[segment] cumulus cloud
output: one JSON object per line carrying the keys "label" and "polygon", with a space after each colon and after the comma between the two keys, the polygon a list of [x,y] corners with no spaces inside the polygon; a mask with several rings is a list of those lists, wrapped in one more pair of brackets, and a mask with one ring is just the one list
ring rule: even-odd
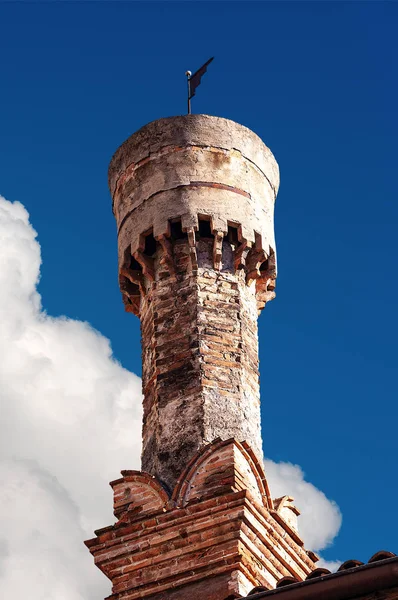
{"label": "cumulus cloud", "polygon": [[[109,341],[87,323],[62,317],[54,318],[44,312],[37,289],[41,265],[40,247],[25,208],[18,202],[11,203],[0,197],[0,479],[2,483],[0,498],[0,586],[4,597],[22,598],[28,595],[33,600],[97,600],[110,594],[110,583],[94,566],[82,540],[93,537],[93,529],[113,523],[111,491],[107,483],[119,475],[120,468],[138,468],[141,443],[141,383],[138,377],[124,369],[113,357]],[[305,480],[299,467],[267,461],[267,471],[274,495],[292,494],[302,512],[300,527],[307,547],[322,548],[332,540],[340,525],[339,510],[322,493]]]}
{"label": "cumulus cloud", "polygon": [[266,475],[273,496],[278,497],[288,494],[293,496],[295,503],[301,514],[298,520],[299,532],[305,543],[306,548],[316,551],[324,549],[331,544],[340,528],[342,519],[340,511],[336,503],[328,499],[325,494],[305,479],[304,473],[299,466],[288,463],[276,463],[266,459],[265,464]]}
{"label": "cumulus cloud", "polygon": [[317,567],[320,567],[325,568],[332,572],[332,573],[337,571],[344,561],[342,560],[338,560],[330,561],[324,560],[321,556],[319,562],[317,562]]}
{"label": "cumulus cloud", "polygon": [[0,542],[0,585],[5,597],[22,598],[29,596],[35,600],[51,598],[58,600],[83,600],[96,588],[100,594],[102,581],[90,580],[91,574],[86,570],[87,564],[85,553],[81,542],[84,532],[79,523],[79,509],[55,477],[39,467],[35,461],[25,461],[18,459],[3,459],[0,463],[0,474],[2,485],[0,508],[1,535]]}
{"label": "cumulus cloud", "polygon": [[141,383],[138,377],[124,369],[113,358],[109,341],[88,324],[63,317],[53,319],[43,311],[37,288],[41,263],[40,248],[26,210],[21,204],[9,202],[0,197],[0,447],[2,492],[0,496],[0,586],[4,596],[21,598],[27,595],[34,600],[85,600],[104,597],[110,593],[108,581],[93,565],[83,540],[93,536],[93,529],[113,523],[111,491],[108,482],[118,476],[121,468],[139,468],[141,428]]}

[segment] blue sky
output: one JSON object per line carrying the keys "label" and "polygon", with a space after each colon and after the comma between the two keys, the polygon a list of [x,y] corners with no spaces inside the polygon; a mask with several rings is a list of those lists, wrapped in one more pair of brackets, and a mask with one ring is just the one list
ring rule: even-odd
{"label": "blue sky", "polygon": [[397,550],[398,527],[395,513],[397,445],[397,253],[396,234],[398,217],[396,163],[398,82],[396,76],[398,3],[378,2],[56,2],[18,2],[0,3],[1,101],[0,126],[0,193],[10,200],[20,200],[28,210],[42,246],[43,267],[39,289],[47,313],[88,321],[110,339],[115,355],[125,368],[140,374],[139,321],[124,312],[117,284],[116,233],[107,184],[107,167],[112,154],[125,138],[150,120],[186,112],[186,69],[195,70],[212,55],[216,56],[193,101],[193,111],[227,117],[254,129],[272,150],[281,168],[281,185],[276,207],[276,229],[279,271],[276,297],[259,318],[264,452],[270,459],[300,464],[310,481],[340,505],[344,523],[332,549],[322,552],[326,558],[366,560],[379,549]]}

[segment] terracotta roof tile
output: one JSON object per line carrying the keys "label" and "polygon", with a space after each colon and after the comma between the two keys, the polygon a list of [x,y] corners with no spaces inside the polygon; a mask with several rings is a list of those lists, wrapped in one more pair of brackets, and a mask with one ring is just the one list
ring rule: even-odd
{"label": "terracotta roof tile", "polygon": [[322,576],[331,574],[331,571],[328,569],[318,567],[320,568],[317,568],[308,575],[306,579],[309,580],[309,579],[313,579],[317,577],[321,577]]}
{"label": "terracotta roof tile", "polygon": [[285,587],[299,582],[300,581],[296,578],[291,576],[286,576],[281,579],[278,582],[276,586],[278,588]]}
{"label": "terracotta roof tile", "polygon": [[350,559],[352,560],[348,560],[341,564],[337,571],[338,572],[357,567],[363,565],[364,563],[358,560],[356,560]]}
{"label": "terracotta roof tile", "polygon": [[[362,595],[365,591],[370,592],[385,588],[398,587],[398,556],[391,552],[383,550],[374,554],[365,564],[358,560],[351,559],[344,562],[338,569],[336,573],[331,573],[327,568],[318,568],[311,572],[304,581],[299,581],[294,577],[283,577],[277,584],[275,589],[267,589],[261,586],[254,587],[246,598],[258,599],[276,595],[283,597],[288,593],[288,597],[301,598],[305,599],[313,584],[317,583],[317,588],[323,587],[316,592],[327,597],[326,591],[333,591],[331,598],[352,598],[356,586]],[[367,575],[368,570],[372,571],[372,576]],[[338,587],[339,592],[337,597],[335,591]],[[376,571],[381,573],[376,578]]]}
{"label": "terracotta roof tile", "polygon": [[383,550],[374,554],[368,561],[368,563],[371,563],[383,560],[397,556],[393,553],[388,551]]}

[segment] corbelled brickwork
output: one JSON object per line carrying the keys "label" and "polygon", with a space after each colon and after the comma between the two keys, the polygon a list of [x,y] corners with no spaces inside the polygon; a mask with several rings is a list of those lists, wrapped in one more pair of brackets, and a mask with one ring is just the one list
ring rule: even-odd
{"label": "corbelled brickwork", "polygon": [[155,475],[172,490],[179,475],[189,460],[204,442],[209,443],[219,437],[247,440],[258,455],[261,456],[260,411],[258,368],[257,307],[255,285],[247,286],[245,270],[234,271],[232,245],[225,240],[221,248],[223,269],[215,270],[213,258],[214,239],[202,237],[196,241],[198,269],[189,269],[190,250],[187,238],[173,242],[174,262],[174,273],[170,274],[168,266],[161,264],[163,256],[162,250],[154,258],[156,280],[150,283],[140,305],[142,327],[144,411],[143,458],[143,469]]}
{"label": "corbelled brickwork", "polygon": [[171,490],[186,463],[202,445],[220,437],[247,440],[261,458],[260,409],[258,367],[257,313],[274,295],[276,271],[273,226],[273,207],[279,182],[277,165],[270,151],[257,136],[245,128],[228,120],[200,115],[190,115],[153,122],[135,134],[117,151],[110,165],[110,184],[118,226],[120,281],[126,308],[140,317],[142,329],[144,410],[142,466],[144,470],[154,475]]}
{"label": "corbelled brickwork", "polygon": [[229,120],[199,115],[156,120],[129,138],[116,153],[109,168],[109,181],[118,230],[119,280],[126,310],[140,317],[141,325],[144,403],[142,472],[122,471],[122,478],[113,482],[115,525],[96,532],[97,537],[87,543],[97,565],[112,580],[113,600],[190,600],[203,597],[207,600],[230,600],[244,596],[254,587],[272,589],[283,576],[303,580],[315,567],[316,555],[305,550],[297,529],[298,513],[289,495],[273,500],[263,472],[261,440],[257,318],[264,305],[275,296],[276,256],[273,226],[274,203],[279,183],[278,166],[271,152],[253,132]]}
{"label": "corbelled brickwork", "polygon": [[111,483],[114,491],[114,511],[119,520],[114,526],[97,531],[97,537],[85,543],[94,556],[96,565],[113,581],[113,600],[132,600],[143,598],[175,600],[202,597],[208,600],[223,600],[247,594],[256,584],[271,588],[283,577],[289,576],[303,579],[313,570],[315,555],[304,550],[302,541],[293,527],[287,523],[286,513],[295,511],[294,506],[275,507],[269,493],[262,467],[247,444],[242,445],[233,440],[213,442],[191,460],[179,480],[170,498],[160,484],[148,474],[132,471],[122,471],[123,478]]}

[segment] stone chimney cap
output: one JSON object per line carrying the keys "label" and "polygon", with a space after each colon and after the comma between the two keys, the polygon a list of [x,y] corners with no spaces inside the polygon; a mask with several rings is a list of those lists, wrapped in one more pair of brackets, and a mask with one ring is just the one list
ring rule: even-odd
{"label": "stone chimney cap", "polygon": [[131,135],[118,149],[113,156],[109,165],[108,180],[111,195],[114,194],[118,176],[121,171],[125,171],[127,167],[138,162],[168,146],[209,146],[229,150],[235,149],[260,169],[267,178],[276,195],[279,187],[279,169],[271,151],[264,143],[259,136],[246,127],[226,118],[207,115],[192,114],[158,119],[147,124]]}

